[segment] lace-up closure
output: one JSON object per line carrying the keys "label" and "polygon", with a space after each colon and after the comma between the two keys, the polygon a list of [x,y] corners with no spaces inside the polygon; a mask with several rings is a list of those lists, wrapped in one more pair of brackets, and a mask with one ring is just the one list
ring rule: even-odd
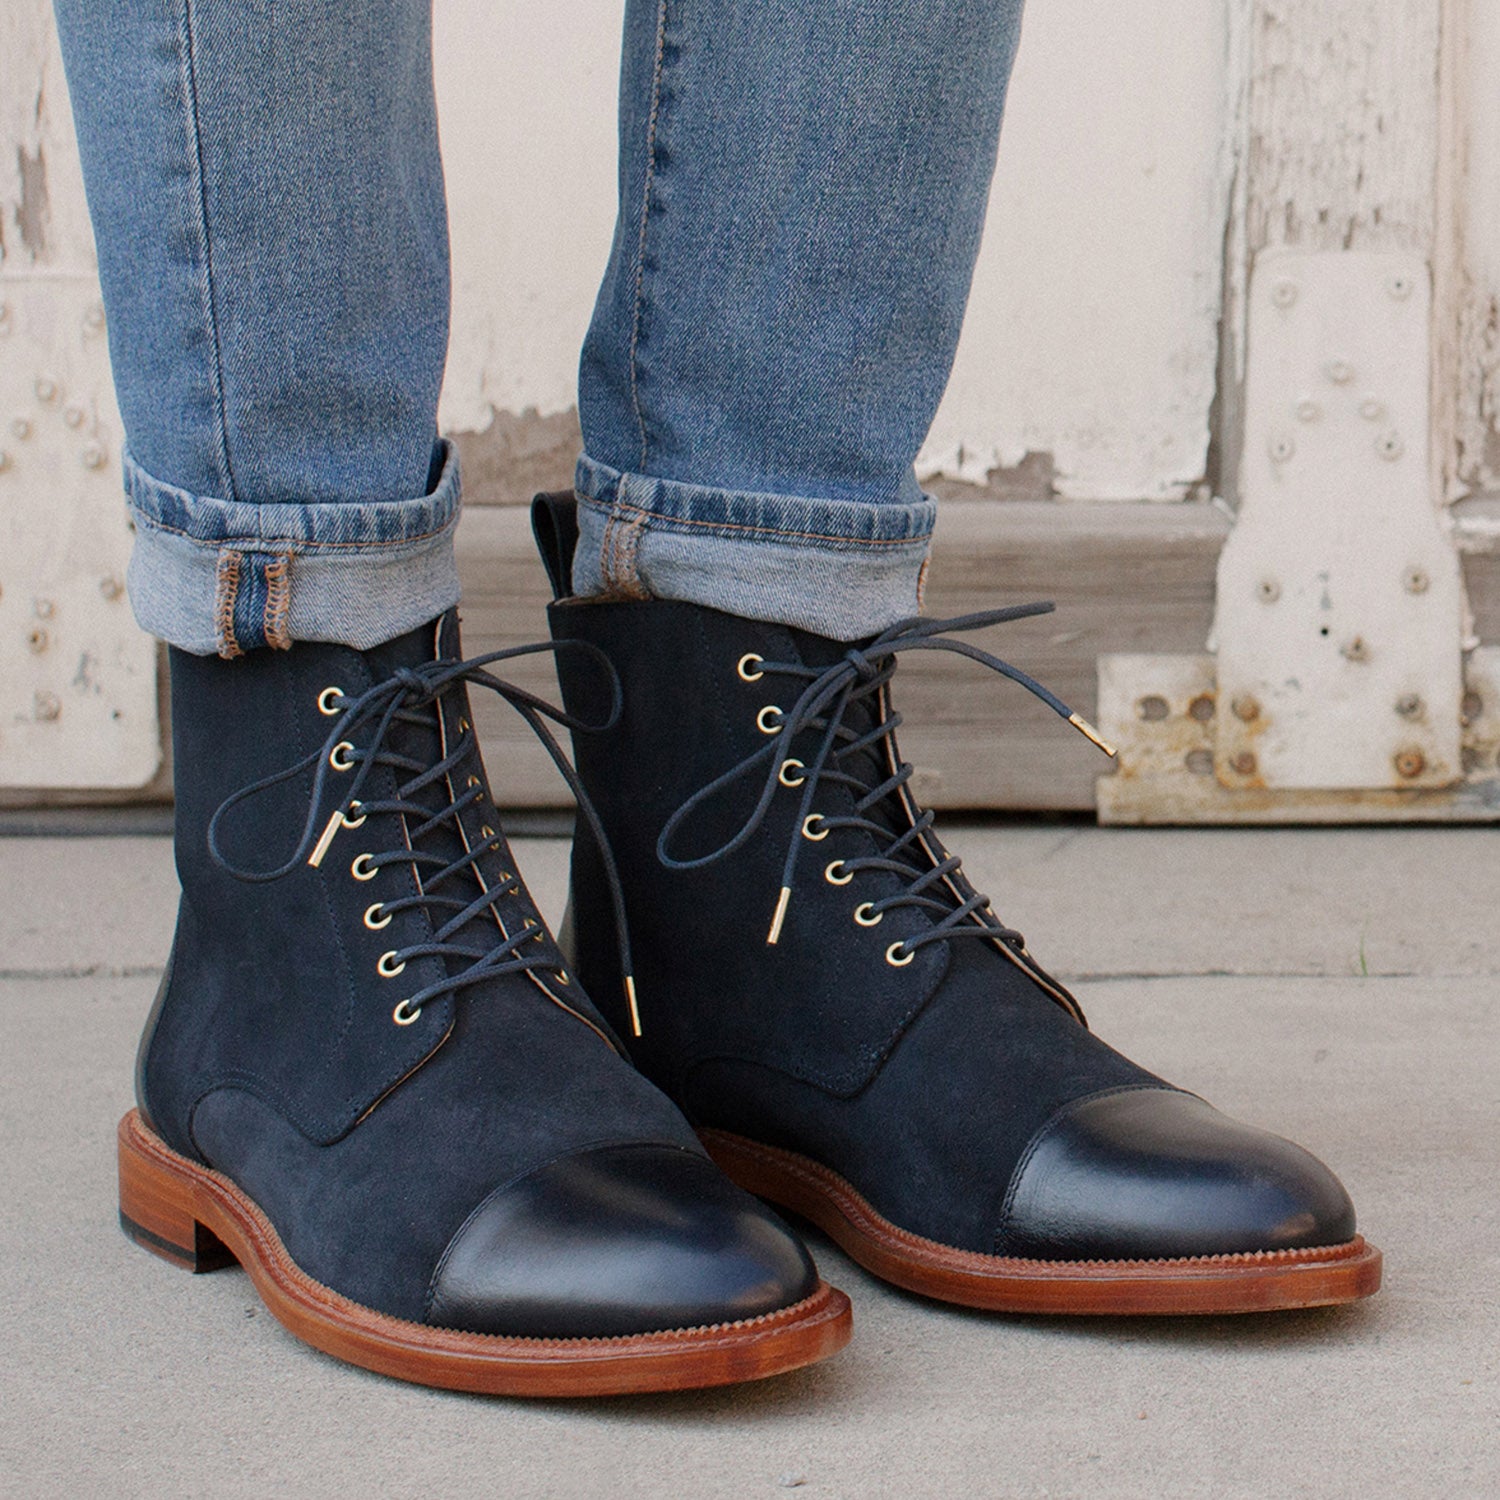
{"label": "lace-up closure", "polygon": [[[894,737],[903,720],[890,706],[887,690],[901,652],[938,649],[964,655],[1025,687],[1112,757],[1114,752],[1080,716],[1023,671],[969,643],[948,638],[947,632],[964,632],[1051,612],[1052,603],[1035,603],[941,620],[909,619],[827,665],[772,661],[751,652],[741,656],[734,668],[742,682],[790,678],[805,684],[789,711],[768,703],[756,714],[756,725],[770,740],[688,798],[669,819],[658,840],[657,853],[664,867],[678,871],[700,868],[725,858],[748,842],[764,822],[779,788],[801,789],[800,806],[783,865],[781,887],[767,937],[768,944],[777,944],[791,899],[803,842],[819,842],[838,829],[854,829],[871,836],[875,853],[833,860],[823,871],[827,882],[839,886],[851,884],[861,872],[882,871],[900,878],[900,891],[853,907],[854,921],[873,928],[888,911],[904,906],[928,913],[932,926],[888,947],[885,957],[893,967],[905,967],[920,946],[960,936],[985,937],[1024,950],[1024,937],[995,918],[988,897],[974,889],[933,831],[934,813],[917,809],[908,786],[915,768],[898,757]],[[680,860],[669,852],[675,834],[696,808],[765,765],[764,784],[754,808],[731,837],[706,855]],[[834,784],[847,788],[855,801],[851,812],[841,817],[816,810],[820,789]],[[816,754],[807,762],[784,753],[805,732],[819,735]]]}
{"label": "lace-up closure", "polygon": [[[406,910],[424,910],[431,925],[430,940],[392,948],[381,955],[375,969],[383,980],[395,980],[415,959],[438,958],[448,973],[396,1001],[391,1017],[398,1026],[411,1025],[428,1002],[512,972],[544,974],[565,988],[570,982],[561,954],[533,916],[519,874],[506,868],[487,880],[482,861],[504,846],[491,822],[481,821],[476,842],[465,831],[464,814],[475,808],[482,818],[488,807],[477,743],[469,719],[459,716],[455,743],[447,744],[439,701],[463,683],[488,688],[511,704],[536,734],[566,781],[604,850],[616,907],[622,970],[635,1033],[640,1031],[619,880],[588,796],[545,719],[582,734],[608,728],[620,713],[619,681],[604,654],[586,643],[546,642],[494,652],[467,660],[440,658],[417,667],[404,667],[355,698],[333,684],[318,693],[317,708],[334,721],[322,745],[295,764],[236,791],[222,802],[208,825],[209,856],[229,874],[248,883],[268,883],[283,878],[302,862],[320,868],[343,832],[360,829],[372,815],[398,815],[406,839],[398,848],[358,850],[349,861],[351,879],[371,882],[385,866],[410,866],[417,893],[375,902],[364,910],[363,926],[377,932]],[[222,853],[219,835],[224,818],[240,803],[316,767],[303,829],[293,853],[273,870],[237,867]],[[611,681],[611,710],[603,723],[588,724],[485,669],[498,661],[579,648],[598,663]],[[395,773],[396,793],[387,799],[365,795],[377,766]],[[399,742],[437,734],[438,757],[412,755]],[[353,774],[318,834],[320,811],[328,802],[334,781]]]}

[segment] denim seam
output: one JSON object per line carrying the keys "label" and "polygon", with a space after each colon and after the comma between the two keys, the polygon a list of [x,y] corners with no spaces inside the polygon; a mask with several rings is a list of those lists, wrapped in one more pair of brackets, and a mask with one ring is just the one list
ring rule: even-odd
{"label": "denim seam", "polygon": [[228,547],[219,549],[215,581],[215,617],[218,653],[221,658],[232,659],[244,654],[236,639],[233,622],[240,580],[242,554]]}
{"label": "denim seam", "polygon": [[268,648],[284,650],[289,649],[292,644],[288,628],[288,619],[290,599],[290,584],[289,580],[290,554],[279,554],[265,568],[267,595],[263,616],[263,632]]}
{"label": "denim seam", "polygon": [[638,356],[640,347],[645,275],[646,247],[652,195],[655,187],[657,131],[661,102],[667,16],[667,0],[659,0],[650,110],[648,118],[644,177],[636,255],[635,288],[629,356],[631,401],[640,437],[640,467],[644,470],[648,465],[648,439],[645,418],[640,398]]}
{"label": "denim seam", "polygon": [[189,152],[191,159],[190,183],[202,269],[200,290],[209,344],[209,376],[215,414],[215,445],[226,498],[232,501],[238,498],[229,446],[228,421],[223,382],[222,348],[209,233],[206,181],[199,116],[195,56],[195,33],[192,14],[193,0],[182,0],[179,42],[181,49]]}
{"label": "denim seam", "polygon": [[250,541],[289,549],[289,556],[300,552],[345,550],[359,552],[369,552],[402,547],[439,537],[454,527],[456,515],[434,530],[384,541],[331,542],[287,537],[249,536],[219,539],[207,539],[195,536],[184,530],[143,515],[136,510],[134,518],[142,529],[179,537],[205,550],[221,549],[226,540]]}
{"label": "denim seam", "polygon": [[842,547],[857,548],[881,548],[923,545],[930,539],[928,535],[916,535],[904,538],[870,539],[777,529],[724,521],[709,521],[664,514],[620,500],[612,507],[611,526],[614,510],[628,512],[639,518],[638,525],[655,522],[663,529],[678,527],[694,527],[707,530],[744,532],[779,541],[791,542],[802,541],[835,543]]}

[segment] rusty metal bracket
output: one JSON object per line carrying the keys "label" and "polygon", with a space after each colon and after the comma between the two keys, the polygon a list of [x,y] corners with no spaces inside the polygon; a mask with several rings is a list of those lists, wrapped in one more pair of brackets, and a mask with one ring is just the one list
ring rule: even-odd
{"label": "rusty metal bracket", "polygon": [[1330,823],[1355,822],[1478,822],[1500,820],[1500,646],[1469,652],[1459,707],[1461,777],[1447,786],[1343,789],[1226,788],[1214,772],[1223,718],[1239,718],[1234,697],[1227,699],[1217,683],[1214,657],[1207,655],[1112,655],[1099,658],[1099,728],[1119,749],[1115,770],[1097,782],[1099,821],[1114,825]]}
{"label": "rusty metal bracket", "polygon": [[1459,783],[1464,606],[1458,554],[1433,496],[1428,434],[1431,292],[1427,264],[1417,255],[1334,251],[1269,253],[1258,256],[1251,279],[1240,511],[1220,559],[1216,621],[1216,675],[1225,708],[1214,720],[1214,774],[1227,790],[1437,789]]}

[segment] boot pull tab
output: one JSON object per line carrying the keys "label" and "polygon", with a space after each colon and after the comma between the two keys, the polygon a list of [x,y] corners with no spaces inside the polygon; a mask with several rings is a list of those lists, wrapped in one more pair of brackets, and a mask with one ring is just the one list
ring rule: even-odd
{"label": "boot pull tab", "polygon": [[554,599],[559,600],[572,595],[572,566],[579,535],[576,499],[571,492],[541,492],[533,498],[531,510],[533,535],[554,592]]}

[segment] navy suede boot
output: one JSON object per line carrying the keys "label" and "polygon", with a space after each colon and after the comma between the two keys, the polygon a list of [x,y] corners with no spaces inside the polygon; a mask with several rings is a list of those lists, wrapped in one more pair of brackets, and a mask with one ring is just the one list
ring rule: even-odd
{"label": "navy suede boot", "polygon": [[[623,1058],[620,1044],[564,963],[521,881],[500,829],[471,726],[468,684],[500,689],[540,731],[542,704],[484,671],[498,656],[462,663],[455,614],[372,651],[304,644],[227,661],[171,654],[177,858],[183,893],[173,953],[139,1052],[138,1101],[120,1125],[121,1220],[131,1237],[170,1260],[201,1270],[238,1258],[273,1313],[297,1336],[343,1359],[419,1383],[503,1394],[574,1395],[712,1385],[791,1369],[833,1353],[849,1337],[848,1299],[819,1282],[805,1248],[777,1218],[715,1169],[680,1113]],[[592,661],[607,709],[609,668]]]}
{"label": "navy suede boot", "polygon": [[[1078,1005],[972,887],[912,799],[889,688],[901,650],[955,649],[1051,695],[970,644],[941,635],[945,622],[912,621],[855,646],[685,603],[567,598],[576,523],[567,497],[540,497],[533,518],[558,600],[549,611],[555,640],[591,644],[607,654],[623,684],[624,711],[608,733],[576,737],[577,766],[619,862],[636,961],[640,1024],[631,1055],[685,1110],[718,1162],[742,1185],[813,1220],[868,1269],[903,1287],[964,1305],[1029,1312],[1122,1313],[1233,1312],[1345,1302],[1378,1289],[1380,1254],[1356,1235],[1353,1207],[1335,1175],[1299,1146],[1228,1118],[1135,1065],[1090,1034]],[[582,824],[575,842],[570,935],[577,972],[618,1026],[626,1026],[606,869],[597,839]],[[558,663],[568,710],[595,719],[608,708],[597,675],[565,656]],[[946,622],[949,631],[994,622],[994,616]]]}

